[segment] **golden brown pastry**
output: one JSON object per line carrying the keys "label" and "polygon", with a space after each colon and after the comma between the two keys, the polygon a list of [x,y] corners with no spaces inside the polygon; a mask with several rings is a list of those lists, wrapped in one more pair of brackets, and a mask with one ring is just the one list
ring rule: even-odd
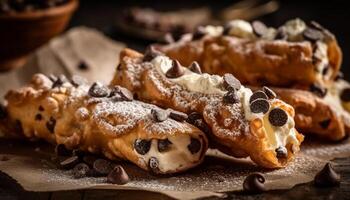
{"label": "golden brown pastry", "polygon": [[188,66],[195,60],[202,66],[202,70],[207,73],[222,75],[226,73],[231,73],[244,84],[259,86],[267,85],[279,87],[286,87],[294,85],[302,85],[305,87],[313,87],[313,85],[324,88],[335,78],[339,70],[342,59],[342,53],[334,36],[327,30],[315,22],[308,25],[300,19],[295,19],[287,22],[282,26],[277,29],[267,27],[260,22],[256,21],[252,23],[241,20],[235,20],[230,22],[224,27],[200,27],[194,34],[186,35],[179,41],[165,46],[159,45],[155,47],[171,58],[177,60],[183,65]]}
{"label": "golden brown pastry", "polygon": [[197,128],[184,121],[186,115],[180,112],[166,111],[153,105],[133,100],[130,92],[124,88],[117,86],[109,88],[98,83],[94,83],[90,86],[86,84],[80,84],[77,78],[69,81],[62,77],[51,77],[52,80],[42,74],[38,74],[33,77],[30,85],[19,89],[9,91],[6,96],[7,105],[2,110],[1,129],[7,134],[17,133],[29,139],[43,139],[52,143],[63,144],[70,149],[79,149],[93,153],[100,153],[110,159],[121,158],[132,162],[144,170],[149,170],[161,174],[180,172],[198,165],[202,161],[208,146],[206,136]]}
{"label": "golden brown pastry", "polygon": [[258,165],[268,168],[278,168],[284,166],[295,156],[304,137],[294,129],[294,108],[280,100],[276,99],[273,92],[267,88],[253,94],[251,90],[241,85],[239,81],[231,75],[219,76],[200,73],[200,66],[194,62],[188,69],[182,66],[176,61],[162,55],[152,49],[144,55],[129,49],[121,51],[121,63],[117,68],[116,73],[111,85],[120,85],[129,89],[140,100],[152,103],[165,108],[169,108],[189,114],[188,121],[200,128],[207,133],[212,145],[224,152],[237,157],[249,157]]}

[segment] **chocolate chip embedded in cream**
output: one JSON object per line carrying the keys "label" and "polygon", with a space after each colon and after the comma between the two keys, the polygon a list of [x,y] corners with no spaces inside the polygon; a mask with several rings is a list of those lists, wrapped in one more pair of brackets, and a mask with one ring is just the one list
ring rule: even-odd
{"label": "chocolate chip embedded in cream", "polygon": [[46,122],[46,127],[49,131],[50,133],[54,133],[54,131],[56,123],[56,119],[55,119],[52,117],[50,117],[49,121]]}
{"label": "chocolate chip embedded in cream", "polygon": [[275,99],[277,96],[275,92],[271,89],[265,86],[263,88],[264,93],[266,94],[269,99]]}
{"label": "chocolate chip embedded in cream", "polygon": [[268,112],[270,108],[270,106],[269,102],[265,99],[257,99],[253,101],[250,105],[250,109],[252,113],[262,113],[264,114]]}
{"label": "chocolate chip embedded in cream", "polygon": [[181,112],[173,110],[170,110],[169,117],[177,121],[181,121],[179,122],[187,120],[188,116],[186,113]]}
{"label": "chocolate chip embedded in cream", "polygon": [[76,165],[73,169],[73,174],[74,178],[76,178],[77,179],[86,177],[89,173],[90,172],[90,168],[87,164],[83,163],[80,163]]}
{"label": "chocolate chip embedded in cream", "polygon": [[72,169],[75,165],[79,163],[79,157],[77,156],[74,156],[70,157],[66,159],[61,162],[60,163],[60,167],[66,169]]}
{"label": "chocolate chip embedded in cream", "polygon": [[107,178],[107,182],[110,183],[119,185],[123,185],[129,182],[129,177],[128,175],[122,166],[118,165],[116,166],[115,166],[113,170],[108,174]]}
{"label": "chocolate chip embedded in cream", "polygon": [[190,154],[194,154],[199,152],[201,148],[201,144],[200,140],[195,138],[191,138],[190,143],[187,147],[190,152],[192,153]]}
{"label": "chocolate chip embedded in cream", "polygon": [[316,29],[312,28],[306,28],[303,33],[303,37],[307,40],[312,41],[310,42],[314,42],[318,40],[322,40],[324,37],[323,33],[320,31]]}
{"label": "chocolate chip embedded in cream", "polygon": [[278,127],[282,126],[286,124],[288,120],[288,116],[286,112],[283,109],[279,108],[275,108],[271,110],[269,114],[269,121],[273,126],[277,126]]}
{"label": "chocolate chip embedded in cream", "polygon": [[327,163],[321,171],[317,173],[314,179],[314,184],[319,187],[327,187],[338,186],[340,183],[340,175],[336,173],[331,163]]}
{"label": "chocolate chip embedded in cream", "polygon": [[183,68],[179,62],[180,61],[174,60],[172,62],[172,67],[167,71],[165,75],[166,75],[167,78],[177,78],[183,75],[185,72],[184,68]]}
{"label": "chocolate chip embedded in cream", "polygon": [[350,102],[350,88],[345,88],[341,93],[340,97],[342,101],[346,102]]}
{"label": "chocolate chip embedded in cream", "polygon": [[191,71],[198,74],[202,74],[201,68],[200,67],[198,63],[198,62],[195,61],[190,65],[189,70]]}
{"label": "chocolate chip embedded in cream", "polygon": [[138,154],[139,153],[141,155],[145,155],[149,151],[151,146],[151,142],[150,140],[136,139],[134,143],[134,148]]}
{"label": "chocolate chip embedded in cream", "polygon": [[59,144],[57,145],[56,145],[55,149],[55,153],[59,156],[72,156],[72,151],[66,148],[64,144]]}
{"label": "chocolate chip embedded in cream", "polygon": [[224,82],[223,85],[224,83],[224,88],[227,90],[239,90],[241,88],[241,84],[239,80],[237,79],[231,74],[225,73],[227,74],[224,74],[223,78]]}
{"label": "chocolate chip embedded in cream", "polygon": [[158,140],[158,151],[160,152],[164,152],[168,150],[169,150],[170,146],[172,143],[167,139],[162,139]]}
{"label": "chocolate chip embedded in cream", "polygon": [[53,81],[52,88],[61,87],[67,80],[66,76],[62,75],[61,75],[57,77],[55,81]]}
{"label": "chocolate chip embedded in cream", "polygon": [[267,101],[268,97],[263,91],[259,90],[255,92],[254,92],[250,98],[249,101],[251,103],[257,99],[266,99]]}
{"label": "chocolate chip embedded in cream", "polygon": [[151,157],[149,160],[149,165],[150,169],[154,172],[158,172],[159,170],[159,162],[157,158],[155,157]]}
{"label": "chocolate chip embedded in cream", "polygon": [[324,88],[319,85],[315,83],[314,85],[313,83],[310,87],[310,91],[316,95],[320,97],[324,97],[327,93],[327,88]]}
{"label": "chocolate chip embedded in cream", "polygon": [[261,36],[265,35],[268,29],[265,24],[260,21],[253,21],[252,24],[253,30],[256,35],[260,37]]}
{"label": "chocolate chip embedded in cream", "polygon": [[322,127],[320,128],[327,129],[328,128],[331,122],[331,119],[327,119],[325,120],[324,120],[320,122],[319,121],[319,125]]}
{"label": "chocolate chip embedded in cream", "polygon": [[288,154],[288,152],[286,148],[282,146],[279,147],[275,149],[277,159],[278,158],[287,158]]}
{"label": "chocolate chip embedded in cream", "polygon": [[240,100],[235,90],[231,90],[231,91],[226,92],[223,97],[223,101],[224,103],[233,104],[238,103]]}
{"label": "chocolate chip embedded in cream", "polygon": [[93,169],[97,174],[98,175],[108,175],[113,168],[113,164],[109,161],[104,159],[98,159],[94,161],[93,165]]}
{"label": "chocolate chip embedded in cream", "polygon": [[160,109],[152,109],[151,112],[153,119],[155,119],[156,122],[162,122],[166,120],[168,118],[169,114],[167,111]]}
{"label": "chocolate chip embedded in cream", "polygon": [[123,87],[118,86],[114,86],[111,90],[109,97],[110,97],[114,100],[119,101],[132,101],[133,99],[133,94],[127,89]]}
{"label": "chocolate chip embedded in cream", "polygon": [[96,82],[92,84],[88,92],[88,93],[91,97],[95,97],[99,98],[108,96],[109,94],[109,89],[105,86],[97,82]]}
{"label": "chocolate chip embedded in cream", "polygon": [[265,184],[264,186],[265,180],[265,178],[263,174],[261,173],[255,173],[248,175],[245,179],[243,183],[243,190],[247,193],[254,194],[261,193],[265,191],[266,191]]}
{"label": "chocolate chip embedded in cream", "polygon": [[154,46],[150,46],[146,49],[143,60],[144,62],[148,62],[152,60],[156,57],[159,56],[164,55],[164,54],[154,48]]}

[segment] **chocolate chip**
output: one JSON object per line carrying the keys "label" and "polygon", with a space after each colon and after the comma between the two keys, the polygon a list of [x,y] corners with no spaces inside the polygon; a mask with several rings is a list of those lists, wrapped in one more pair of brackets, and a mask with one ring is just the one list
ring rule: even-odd
{"label": "chocolate chip", "polygon": [[269,99],[275,99],[277,96],[275,92],[269,88],[265,86],[263,88],[264,93],[266,94]]}
{"label": "chocolate chip", "polygon": [[83,70],[84,71],[89,69],[89,66],[83,61],[81,61],[78,66],[79,71],[80,70]]}
{"label": "chocolate chip", "polygon": [[187,147],[188,149],[191,153],[192,154],[198,153],[200,151],[201,147],[201,143],[198,139],[194,138],[191,138],[190,144]]}
{"label": "chocolate chip", "polygon": [[8,114],[6,108],[3,104],[0,104],[0,120],[3,119],[5,119],[6,118]]}
{"label": "chocolate chip", "polygon": [[113,164],[109,161],[104,159],[97,159],[93,164],[93,170],[99,175],[107,175],[111,172],[113,168]]}
{"label": "chocolate chip", "polygon": [[311,28],[306,28],[303,33],[303,36],[306,40],[310,40],[308,41],[314,42],[318,40],[322,40],[324,37],[324,35],[318,30]]}
{"label": "chocolate chip", "polygon": [[43,110],[44,112],[44,108],[40,105],[38,108],[38,110],[42,112]]}
{"label": "chocolate chip", "polygon": [[211,132],[211,129],[206,123],[202,117],[202,115],[196,112],[192,112],[192,113],[188,115],[187,122],[194,125],[195,126],[205,133],[208,134]]}
{"label": "chocolate chip", "polygon": [[106,86],[99,84],[101,83],[96,82],[94,83],[93,83],[88,92],[89,95],[93,97],[99,97],[97,98],[104,97],[105,97],[109,95],[109,90]]}
{"label": "chocolate chip", "polygon": [[172,62],[172,67],[167,71],[165,75],[166,75],[167,78],[177,78],[181,76],[185,73],[185,71],[179,62],[180,61],[174,60]]}
{"label": "chocolate chip", "polygon": [[316,95],[320,97],[324,97],[327,93],[327,88],[324,88],[319,85],[315,83],[314,85],[313,83],[310,87],[310,91]]}
{"label": "chocolate chip", "polygon": [[89,173],[90,172],[90,168],[87,164],[83,163],[80,163],[76,165],[73,169],[73,174],[74,178],[76,178],[77,179],[86,177]]}
{"label": "chocolate chip", "polygon": [[198,26],[192,36],[192,40],[198,40],[205,36],[207,33],[206,29],[204,28],[206,27],[200,26],[199,27]]}
{"label": "chocolate chip", "polygon": [[340,183],[340,175],[336,173],[331,163],[327,163],[321,171],[317,173],[317,174],[314,179],[314,184],[319,187],[329,187],[338,186]]}
{"label": "chocolate chip", "polygon": [[338,72],[335,78],[335,81],[337,81],[341,79],[344,79],[344,74],[342,72]]}
{"label": "chocolate chip", "polygon": [[231,90],[231,91],[226,92],[224,96],[223,97],[223,102],[229,104],[234,104],[239,102],[240,100],[235,90]]}
{"label": "chocolate chip", "polygon": [[201,114],[196,112],[193,112],[189,114],[188,117],[187,121],[192,124],[194,124],[195,121],[199,119],[202,119],[202,115]]}
{"label": "chocolate chip", "polygon": [[251,103],[256,100],[259,99],[264,99],[268,100],[268,97],[263,91],[259,90],[255,92],[254,92],[250,98],[249,102]]}
{"label": "chocolate chip", "polygon": [[322,76],[323,74],[324,76],[328,74],[330,68],[329,65],[327,65],[323,68],[322,72]]}
{"label": "chocolate chip", "polygon": [[261,36],[265,35],[268,29],[265,24],[260,21],[253,21],[252,24],[253,30],[256,35],[260,37]]}
{"label": "chocolate chip", "polygon": [[239,80],[237,79],[231,74],[226,73],[223,77],[224,81],[224,88],[227,90],[239,90],[241,86],[241,84]]}
{"label": "chocolate chip", "polygon": [[82,159],[84,162],[85,163],[92,167],[94,162],[98,159],[96,156],[92,155],[87,155],[83,156],[83,159]]}
{"label": "chocolate chip", "polygon": [[72,169],[75,165],[79,163],[79,159],[78,156],[74,156],[70,157],[66,159],[61,162],[60,163],[60,167],[66,169]]}
{"label": "chocolate chip", "polygon": [[56,124],[56,120],[52,117],[50,117],[49,121],[46,122],[46,127],[49,131],[50,133],[54,133],[55,126]]}
{"label": "chocolate chip", "polygon": [[143,60],[144,62],[148,62],[152,60],[156,57],[159,56],[164,55],[164,54],[158,51],[153,47],[155,46],[150,46],[146,49]]}
{"label": "chocolate chip", "polygon": [[54,82],[58,79],[57,78],[55,75],[51,74],[47,77],[53,82]]}
{"label": "chocolate chip", "polygon": [[35,120],[40,121],[41,121],[43,117],[41,117],[43,116],[39,113],[35,115]]}
{"label": "chocolate chip", "polygon": [[319,121],[319,125],[324,129],[327,129],[329,126],[331,122],[331,119],[328,119],[324,120],[320,122]]}
{"label": "chocolate chip", "polygon": [[173,110],[171,110],[169,116],[171,118],[177,121],[181,121],[180,122],[187,120],[188,117],[186,113],[181,112]]}
{"label": "chocolate chip", "polygon": [[248,175],[245,179],[243,183],[243,190],[248,193],[253,194],[261,193],[265,191],[266,191],[265,184],[264,186],[265,180],[265,178],[263,174],[261,173],[255,173]]}
{"label": "chocolate chip", "polygon": [[149,151],[151,146],[151,142],[150,140],[136,139],[134,142],[134,148],[138,154],[139,153],[141,155],[145,155]]}
{"label": "chocolate chip", "polygon": [[119,93],[124,101],[132,101],[133,99],[133,95],[128,89],[121,87],[120,88],[120,93]]}
{"label": "chocolate chip", "polygon": [[111,92],[109,96],[111,98],[115,101],[131,101],[133,100],[133,96],[131,92],[127,89],[123,87],[118,86],[114,86],[111,90]]}
{"label": "chocolate chip", "polygon": [[288,152],[286,148],[282,146],[279,147],[275,149],[277,159],[278,158],[287,158],[288,154]]}
{"label": "chocolate chip", "polygon": [[63,75],[59,75],[61,76],[58,76],[54,82],[53,81],[52,88],[61,87],[67,80],[67,78]]}
{"label": "chocolate chip", "polygon": [[341,100],[345,102],[349,102],[350,100],[350,88],[344,88],[346,89],[342,89],[344,90],[342,91],[340,96]]}
{"label": "chocolate chip", "polygon": [[108,174],[107,178],[107,182],[110,183],[119,185],[123,185],[129,182],[129,178],[128,174],[127,174],[122,166],[118,165],[116,166],[115,166],[113,170]]}
{"label": "chocolate chip", "polygon": [[66,148],[64,144],[59,144],[57,145],[56,145],[55,149],[55,153],[59,156],[72,156],[72,151]]}
{"label": "chocolate chip", "polygon": [[269,102],[265,99],[257,99],[250,104],[250,109],[252,113],[262,113],[264,114],[268,112],[270,108],[270,106]]}
{"label": "chocolate chip", "polygon": [[149,165],[150,169],[154,172],[158,172],[159,170],[159,162],[157,158],[155,157],[151,157],[149,160]]}
{"label": "chocolate chip", "polygon": [[198,74],[202,74],[200,66],[199,66],[198,62],[195,61],[190,65],[189,70],[191,71]]}
{"label": "chocolate chip", "polygon": [[164,152],[168,150],[170,145],[172,144],[168,139],[164,139],[162,140],[158,140],[158,151],[160,152]]}
{"label": "chocolate chip", "polygon": [[166,120],[168,118],[169,114],[167,111],[160,109],[152,109],[151,112],[153,119],[157,122],[162,122]]}
{"label": "chocolate chip", "polygon": [[286,112],[282,109],[278,108],[275,108],[271,110],[269,114],[269,121],[273,126],[277,126],[278,127],[282,126],[286,124],[288,120],[288,116]]}

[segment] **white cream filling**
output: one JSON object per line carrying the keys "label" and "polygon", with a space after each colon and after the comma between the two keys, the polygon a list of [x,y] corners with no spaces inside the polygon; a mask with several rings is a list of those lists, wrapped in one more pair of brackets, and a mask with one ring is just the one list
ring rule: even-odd
{"label": "white cream filling", "polygon": [[204,27],[205,29],[205,31],[207,34],[208,35],[215,37],[222,35],[223,31],[223,27],[221,26],[216,26],[208,25]]}
{"label": "white cream filling", "polygon": [[307,27],[305,23],[305,22],[298,18],[295,19],[287,21],[284,25],[280,27],[282,30],[287,36],[289,41],[302,41],[303,39],[303,38],[302,34]]}
{"label": "white cream filling", "polygon": [[[180,169],[186,168],[199,161],[201,154],[203,146],[202,141],[200,141],[202,145],[199,151],[192,155],[187,146],[189,145],[191,141],[189,135],[183,135],[185,136],[169,137],[168,139],[172,144],[169,145],[169,150],[163,152],[159,152],[158,147],[158,140],[155,139],[151,141],[151,145],[150,149],[147,154],[143,155],[141,159],[148,164],[151,157],[157,158],[158,162],[158,167],[161,172],[176,171]],[[136,150],[133,151],[137,154]]]}
{"label": "white cream filling", "polygon": [[[241,100],[244,113],[246,120],[251,121],[257,118],[263,119],[262,120],[268,136],[268,141],[270,149],[275,149],[280,146],[284,146],[289,143],[294,143],[293,147],[296,153],[298,146],[299,142],[296,138],[296,135],[294,127],[294,120],[289,115],[288,122],[284,126],[278,127],[272,126],[268,120],[268,114],[273,107],[271,106],[269,111],[265,114],[261,113],[252,113],[250,109],[250,104],[249,100],[253,93],[250,89],[242,86],[237,92],[238,95]],[[185,73],[183,76],[172,79],[167,79],[178,84],[193,92],[198,92],[206,94],[219,94],[224,95],[227,91],[223,87],[223,79],[221,76],[213,75],[205,74],[207,73],[199,74],[195,73],[185,68]],[[165,56],[158,56],[151,61],[152,63],[160,73],[165,74],[172,66],[172,60]],[[279,100],[271,100],[274,101],[281,101]]]}
{"label": "white cream filling", "polygon": [[241,38],[247,38],[251,39],[255,38],[255,36],[253,32],[253,29],[250,23],[246,21],[242,20],[233,20],[229,22],[228,23],[230,27],[230,29],[228,32],[229,35]]}

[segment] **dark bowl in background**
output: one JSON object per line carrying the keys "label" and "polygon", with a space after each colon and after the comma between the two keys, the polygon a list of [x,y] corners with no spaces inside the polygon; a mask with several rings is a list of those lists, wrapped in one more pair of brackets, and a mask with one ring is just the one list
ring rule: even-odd
{"label": "dark bowl in background", "polygon": [[0,71],[4,71],[21,66],[26,62],[26,59],[31,52],[47,42],[53,37],[57,35],[63,31],[67,25],[73,13],[78,8],[78,0],[72,0],[62,5],[42,10],[38,10],[23,12],[17,12],[5,14],[0,14]]}

